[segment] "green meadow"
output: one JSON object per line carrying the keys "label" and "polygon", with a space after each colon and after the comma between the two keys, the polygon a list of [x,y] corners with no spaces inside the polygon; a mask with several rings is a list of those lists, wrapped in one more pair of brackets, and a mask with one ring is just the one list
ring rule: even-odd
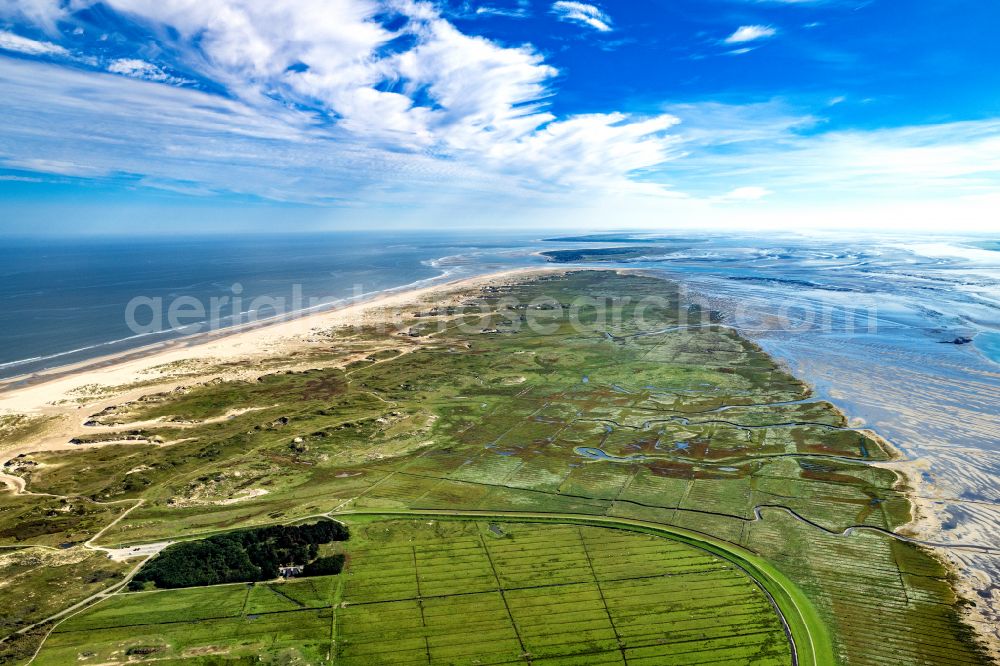
{"label": "green meadow", "polygon": [[144,658],[169,659],[267,655],[299,663],[390,664],[504,664],[722,663],[785,664],[791,659],[788,639],[767,597],[749,576],[724,558],[668,539],[598,527],[460,521],[357,520],[351,524],[355,537],[343,547],[350,563],[342,575],[289,581],[119,594],[57,626],[35,663],[45,664],[129,662]]}
{"label": "green meadow", "polygon": [[[549,664],[792,663],[791,644],[762,586],[724,554],[726,544],[767,564],[831,642],[830,661],[847,664],[963,664],[986,663],[962,619],[947,569],[928,550],[888,535],[911,519],[911,506],[900,476],[882,465],[893,453],[868,433],[850,429],[842,416],[719,317],[682,301],[676,285],[651,276],[581,270],[470,292],[462,306],[406,314],[401,329],[322,332],[315,350],[263,369],[255,380],[193,384],[183,390],[157,394],[91,418],[103,423],[146,423],[143,432],[170,445],[132,443],[35,454],[18,472],[31,490],[69,499],[81,510],[70,519],[26,521],[21,500],[0,496],[2,545],[78,543],[142,499],[142,503],[100,537],[107,547],[201,537],[241,528],[340,515],[352,526],[345,571],[339,576],[247,585],[117,594],[55,625],[35,663],[193,662],[314,663]],[[715,552],[669,537],[580,524],[467,521],[362,518],[358,513],[460,511],[497,515],[570,516],[639,521],[693,533],[724,547]],[[0,585],[0,607],[12,602],[11,589]]]}

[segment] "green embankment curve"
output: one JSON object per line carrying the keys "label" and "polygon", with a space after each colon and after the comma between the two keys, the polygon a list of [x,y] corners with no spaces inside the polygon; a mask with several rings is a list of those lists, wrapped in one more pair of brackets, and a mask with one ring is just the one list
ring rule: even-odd
{"label": "green embankment curve", "polygon": [[744,548],[722,540],[686,529],[633,519],[573,514],[561,514],[459,510],[413,510],[373,509],[347,511],[329,514],[331,518],[356,516],[482,520],[501,522],[547,522],[563,524],[577,524],[640,532],[673,539],[704,550],[726,559],[742,569],[764,589],[777,607],[792,638],[794,660],[800,666],[826,666],[837,662],[828,628],[812,603],[796,585],[764,558]]}

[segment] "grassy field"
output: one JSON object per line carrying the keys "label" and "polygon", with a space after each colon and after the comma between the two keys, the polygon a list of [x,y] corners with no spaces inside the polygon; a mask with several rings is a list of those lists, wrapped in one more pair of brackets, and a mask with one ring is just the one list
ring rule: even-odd
{"label": "grassy field", "polygon": [[[0,545],[77,544],[128,506],[94,503],[141,499],[145,502],[101,537],[108,546],[202,536],[240,527],[287,522],[332,511],[429,510],[451,509],[617,517],[688,529],[759,554],[808,595],[831,633],[840,663],[984,663],[959,614],[959,603],[942,564],[923,548],[872,532],[839,535],[854,525],[891,531],[910,520],[910,504],[897,473],[875,464],[891,457],[878,440],[846,427],[843,416],[776,365],[763,351],[721,324],[719,317],[683,303],[674,284],[642,275],[578,271],[468,294],[468,312],[444,309],[408,314],[401,327],[415,336],[371,329],[318,333],[316,350],[291,361],[313,369],[288,371],[268,365],[256,380],[204,383],[144,398],[91,418],[102,423],[162,422],[143,426],[144,435],[175,443],[163,447],[135,443],[32,455],[15,469],[32,490],[64,497],[31,501],[0,494]],[[398,598],[383,610],[412,618],[412,599]],[[236,616],[217,619],[222,631],[241,632]],[[482,590],[484,607],[502,593]],[[292,647],[319,659],[322,648]],[[0,605],[13,598],[0,584]],[[68,500],[76,512],[58,510]]]}
{"label": "grassy field", "polygon": [[583,664],[706,663],[787,664],[791,658],[788,638],[766,595],[746,574],[722,558],[669,539],[602,528],[573,525],[358,519],[352,524],[353,540],[334,547],[346,549],[349,565],[342,575],[269,584],[229,585],[195,589],[120,594],[59,625],[36,660],[37,664],[124,663],[142,658],[210,660],[214,654],[258,656],[303,663],[384,664]]}
{"label": "grassy field", "polygon": [[[0,634],[7,636],[40,622],[81,600],[110,587],[123,579],[131,565],[110,561],[103,554],[79,548],[65,549],[38,547],[0,550],[0,598],[2,602],[0,614]],[[39,631],[0,644],[0,663],[12,663],[24,660],[33,653],[48,627],[44,627]]]}

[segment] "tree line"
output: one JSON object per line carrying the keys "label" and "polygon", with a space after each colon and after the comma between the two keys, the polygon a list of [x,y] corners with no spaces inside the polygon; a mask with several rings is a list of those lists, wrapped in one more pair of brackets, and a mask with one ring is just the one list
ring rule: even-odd
{"label": "tree line", "polygon": [[201,540],[177,543],[166,548],[137,573],[128,586],[133,590],[142,590],[150,582],[158,588],[176,588],[211,585],[226,583],[262,581],[277,578],[281,566],[304,566],[303,575],[327,575],[339,572],[343,565],[343,556],[318,558],[318,545],[349,539],[347,526],[331,520],[324,520],[316,523],[294,526],[274,526],[242,530],[210,537]]}

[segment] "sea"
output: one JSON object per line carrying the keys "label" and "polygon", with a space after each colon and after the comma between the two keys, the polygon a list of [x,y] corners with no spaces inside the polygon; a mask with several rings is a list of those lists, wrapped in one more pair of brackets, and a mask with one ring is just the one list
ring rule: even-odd
{"label": "sea", "polygon": [[[981,573],[978,591],[988,606],[1000,608],[1000,316],[1000,240],[997,235],[849,235],[844,233],[708,232],[562,232],[347,232],[171,238],[0,239],[0,378],[11,378],[216,328],[326,308],[384,293],[512,268],[551,265],[542,252],[564,249],[632,248],[628,259],[599,264],[643,269],[680,282],[691,296],[723,313],[724,321],[751,337],[860,425],[871,427],[901,450],[920,476],[916,490],[933,507],[934,539],[958,546],[949,553],[967,569]],[[191,304],[223,303],[212,316]],[[959,547],[970,544],[993,548],[992,554]],[[175,323],[164,310],[181,302]]]}
{"label": "sea", "polygon": [[[200,236],[189,238],[92,238],[68,240],[10,239],[0,241],[0,378],[16,376],[142,347],[187,335],[331,307],[394,290],[405,290],[514,266],[545,262],[524,252],[524,238],[478,236],[474,238],[435,233],[336,233],[313,234]],[[173,323],[168,315],[171,305],[176,309]],[[204,316],[190,316],[203,308]],[[219,303],[213,316],[212,302]]]}

